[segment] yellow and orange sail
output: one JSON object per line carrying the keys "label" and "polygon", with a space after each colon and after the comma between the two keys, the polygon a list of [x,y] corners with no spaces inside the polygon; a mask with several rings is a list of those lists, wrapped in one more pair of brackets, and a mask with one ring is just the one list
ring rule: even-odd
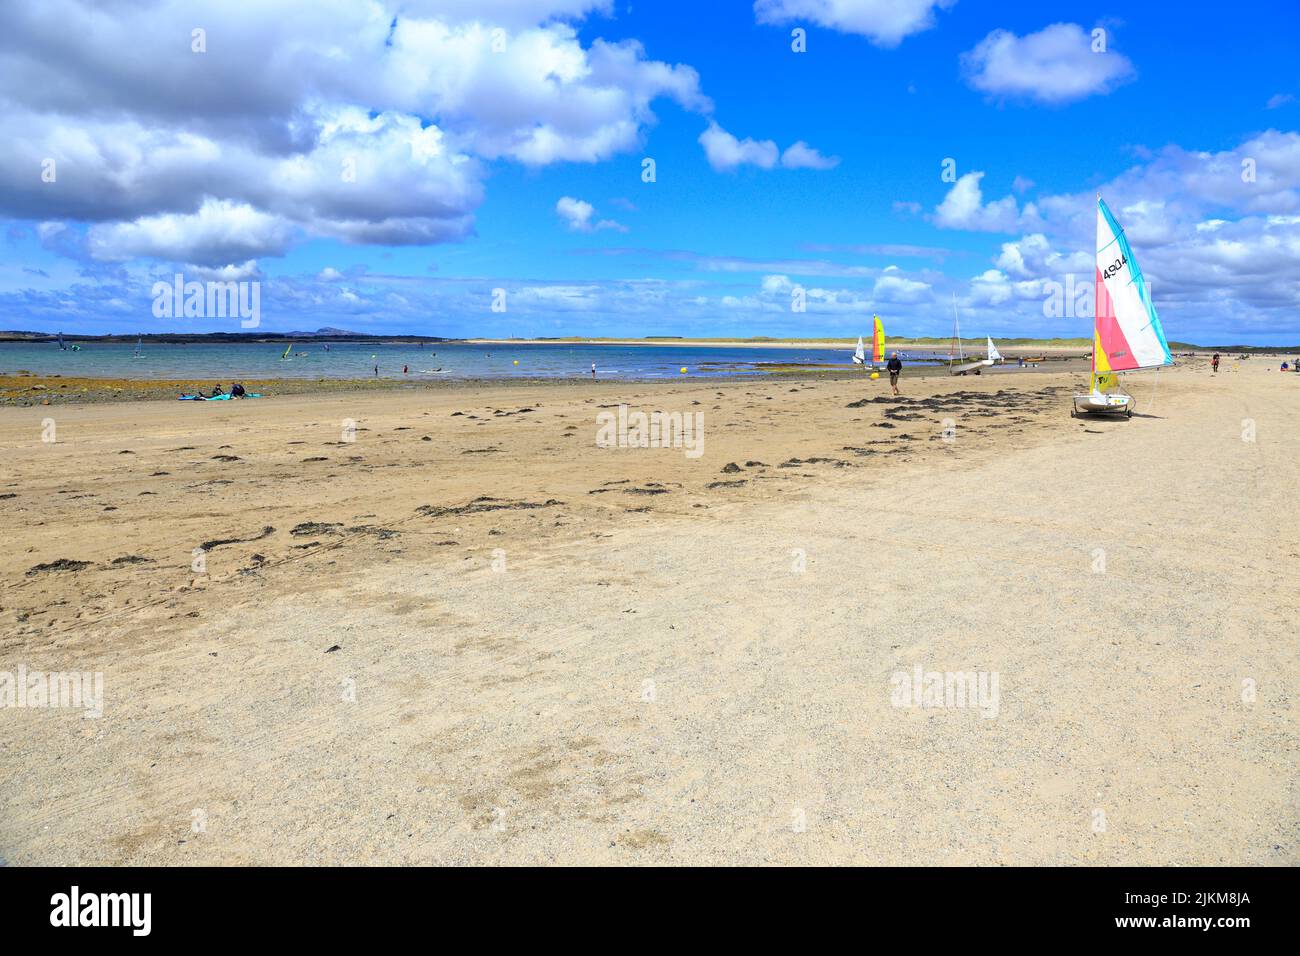
{"label": "yellow and orange sail", "polygon": [[885,338],[885,334],[883,324],[878,315],[873,316],[874,322],[874,328],[872,342],[872,363],[884,362]]}

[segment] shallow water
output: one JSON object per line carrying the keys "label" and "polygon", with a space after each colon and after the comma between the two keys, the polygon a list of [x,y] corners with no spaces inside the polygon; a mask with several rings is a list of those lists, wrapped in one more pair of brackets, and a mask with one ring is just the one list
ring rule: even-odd
{"label": "shallow water", "polygon": [[[775,366],[808,365],[850,369],[852,349],[748,348],[731,346],[542,344],[485,345],[461,343],[383,344],[306,342],[295,345],[289,358],[281,360],[285,344],[263,343],[143,344],[139,358],[134,343],[79,343],[81,351],[60,350],[55,343],[0,343],[0,374],[26,370],[37,374],[132,379],[192,379],[215,382],[266,378],[347,379],[374,377],[376,365],[380,378],[561,378],[590,377],[593,362],[599,379],[641,379],[679,376],[684,366],[688,375],[718,377],[756,373]],[[905,364],[925,364],[935,356],[930,352],[913,352],[904,357]]]}

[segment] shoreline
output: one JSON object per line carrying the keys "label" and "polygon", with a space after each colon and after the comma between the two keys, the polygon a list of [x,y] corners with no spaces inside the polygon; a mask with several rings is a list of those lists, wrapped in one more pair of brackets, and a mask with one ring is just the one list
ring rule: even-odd
{"label": "shoreline", "polygon": [[[250,392],[261,392],[265,398],[380,392],[439,392],[529,386],[555,388],[621,384],[635,386],[688,382],[720,385],[726,382],[798,382],[870,379],[857,367],[776,365],[728,375],[689,374],[678,377],[571,377],[478,377],[429,379],[388,377],[351,379],[228,378],[220,383],[226,388],[237,380]],[[29,374],[0,374],[0,407],[64,406],[176,401],[178,395],[211,390],[212,383],[199,384],[197,379],[130,379],[33,373]],[[1087,371],[1084,360],[1051,358],[1036,367],[1019,368],[1012,363],[983,370],[985,375],[1036,374]],[[948,378],[947,366],[906,366],[904,378]]]}

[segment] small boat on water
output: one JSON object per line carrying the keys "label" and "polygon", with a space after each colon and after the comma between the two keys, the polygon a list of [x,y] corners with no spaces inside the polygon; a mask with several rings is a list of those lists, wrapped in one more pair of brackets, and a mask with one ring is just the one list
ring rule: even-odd
{"label": "small boat on water", "polygon": [[1097,201],[1096,279],[1094,321],[1094,341],[1090,392],[1074,396],[1071,414],[1122,414],[1131,418],[1135,404],[1133,397],[1122,388],[1118,373],[1159,368],[1174,363],[1144,278],[1123,230],[1099,194]]}

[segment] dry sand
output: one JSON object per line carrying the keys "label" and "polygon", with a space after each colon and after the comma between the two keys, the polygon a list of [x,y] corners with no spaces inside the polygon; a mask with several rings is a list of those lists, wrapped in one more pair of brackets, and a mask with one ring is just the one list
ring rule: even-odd
{"label": "dry sand", "polygon": [[[1300,478],[1295,446],[1300,380],[1247,361],[1212,378],[1203,363],[1163,373],[1132,379],[1140,414],[1129,421],[1074,421],[1067,414],[1075,373],[903,380],[910,404],[875,401],[888,386],[862,380],[516,386],[201,404],[158,402],[1,410],[0,671],[102,671],[104,716],[56,708],[0,709],[0,856],[12,864],[497,863],[1297,864],[1297,639],[1300,544],[1292,528]],[[597,448],[596,412],[615,404],[705,414],[705,451]],[[997,673],[998,709],[893,707],[891,675],[923,671]],[[42,419],[54,415],[57,443],[41,442]],[[86,566],[35,571],[65,558]]]}

